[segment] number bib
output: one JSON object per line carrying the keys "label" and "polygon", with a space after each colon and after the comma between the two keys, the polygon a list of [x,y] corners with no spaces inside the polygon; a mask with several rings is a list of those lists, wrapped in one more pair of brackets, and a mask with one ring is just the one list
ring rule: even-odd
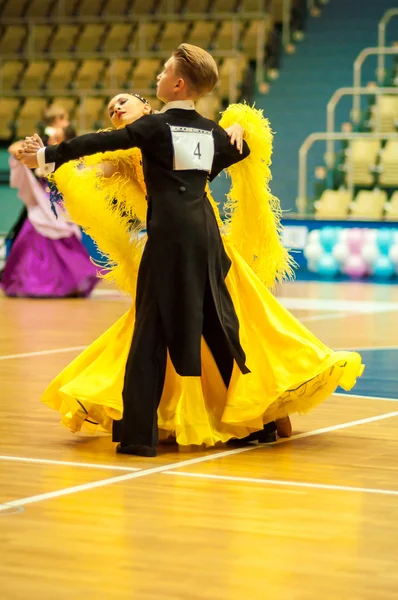
{"label": "number bib", "polygon": [[202,130],[193,128],[169,125],[171,132],[174,157],[173,170],[200,170],[209,172],[211,171],[214,155],[214,139],[211,131]]}

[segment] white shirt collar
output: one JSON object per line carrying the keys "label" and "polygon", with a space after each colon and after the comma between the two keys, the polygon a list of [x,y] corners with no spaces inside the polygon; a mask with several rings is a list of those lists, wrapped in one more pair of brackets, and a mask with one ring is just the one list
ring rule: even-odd
{"label": "white shirt collar", "polygon": [[163,113],[171,109],[196,110],[195,109],[195,105],[194,101],[190,100],[184,100],[186,101],[180,100],[182,101],[172,101],[165,104],[159,112]]}

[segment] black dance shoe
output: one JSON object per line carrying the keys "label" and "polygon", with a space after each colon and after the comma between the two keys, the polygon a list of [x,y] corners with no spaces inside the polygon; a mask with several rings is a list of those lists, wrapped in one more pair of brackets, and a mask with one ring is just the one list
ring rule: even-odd
{"label": "black dance shoe", "polygon": [[157,452],[155,447],[147,446],[143,445],[125,444],[119,443],[116,447],[116,453],[141,456],[146,457],[157,457]]}

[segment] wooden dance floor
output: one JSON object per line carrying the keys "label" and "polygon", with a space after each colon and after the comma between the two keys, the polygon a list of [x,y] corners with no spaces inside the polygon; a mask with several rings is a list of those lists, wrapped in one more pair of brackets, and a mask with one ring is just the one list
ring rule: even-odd
{"label": "wooden dance floor", "polygon": [[368,369],[351,394],[338,393],[309,415],[293,418],[294,436],[270,446],[187,453],[179,452],[176,446],[161,447],[158,458],[148,459],[116,455],[109,436],[92,438],[71,434],[60,425],[58,415],[39,402],[40,395],[52,378],[128,308],[127,299],[102,286],[90,300],[13,300],[0,297],[0,597],[4,600],[157,600],[162,597],[172,600],[397,600],[398,588],[398,285],[296,283],[284,285],[278,293],[282,302],[320,338],[335,349],[360,349]]}

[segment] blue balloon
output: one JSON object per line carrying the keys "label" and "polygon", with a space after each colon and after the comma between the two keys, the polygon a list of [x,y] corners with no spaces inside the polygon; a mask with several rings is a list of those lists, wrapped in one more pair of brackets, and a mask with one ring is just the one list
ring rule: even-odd
{"label": "blue balloon", "polygon": [[320,243],[326,252],[331,252],[333,248],[338,242],[339,234],[339,229],[336,227],[332,227],[329,226],[321,228],[320,233]]}
{"label": "blue balloon", "polygon": [[330,277],[334,277],[339,271],[339,263],[331,254],[325,253],[317,260],[317,271],[321,276]]}
{"label": "blue balloon", "polygon": [[390,248],[394,244],[395,232],[393,229],[379,229],[377,232],[377,237],[376,239],[377,245],[381,253],[385,255],[388,255]]}
{"label": "blue balloon", "polygon": [[387,279],[393,276],[395,272],[395,269],[393,264],[388,257],[383,254],[378,258],[374,264],[373,268],[373,272],[374,276],[383,279]]}

